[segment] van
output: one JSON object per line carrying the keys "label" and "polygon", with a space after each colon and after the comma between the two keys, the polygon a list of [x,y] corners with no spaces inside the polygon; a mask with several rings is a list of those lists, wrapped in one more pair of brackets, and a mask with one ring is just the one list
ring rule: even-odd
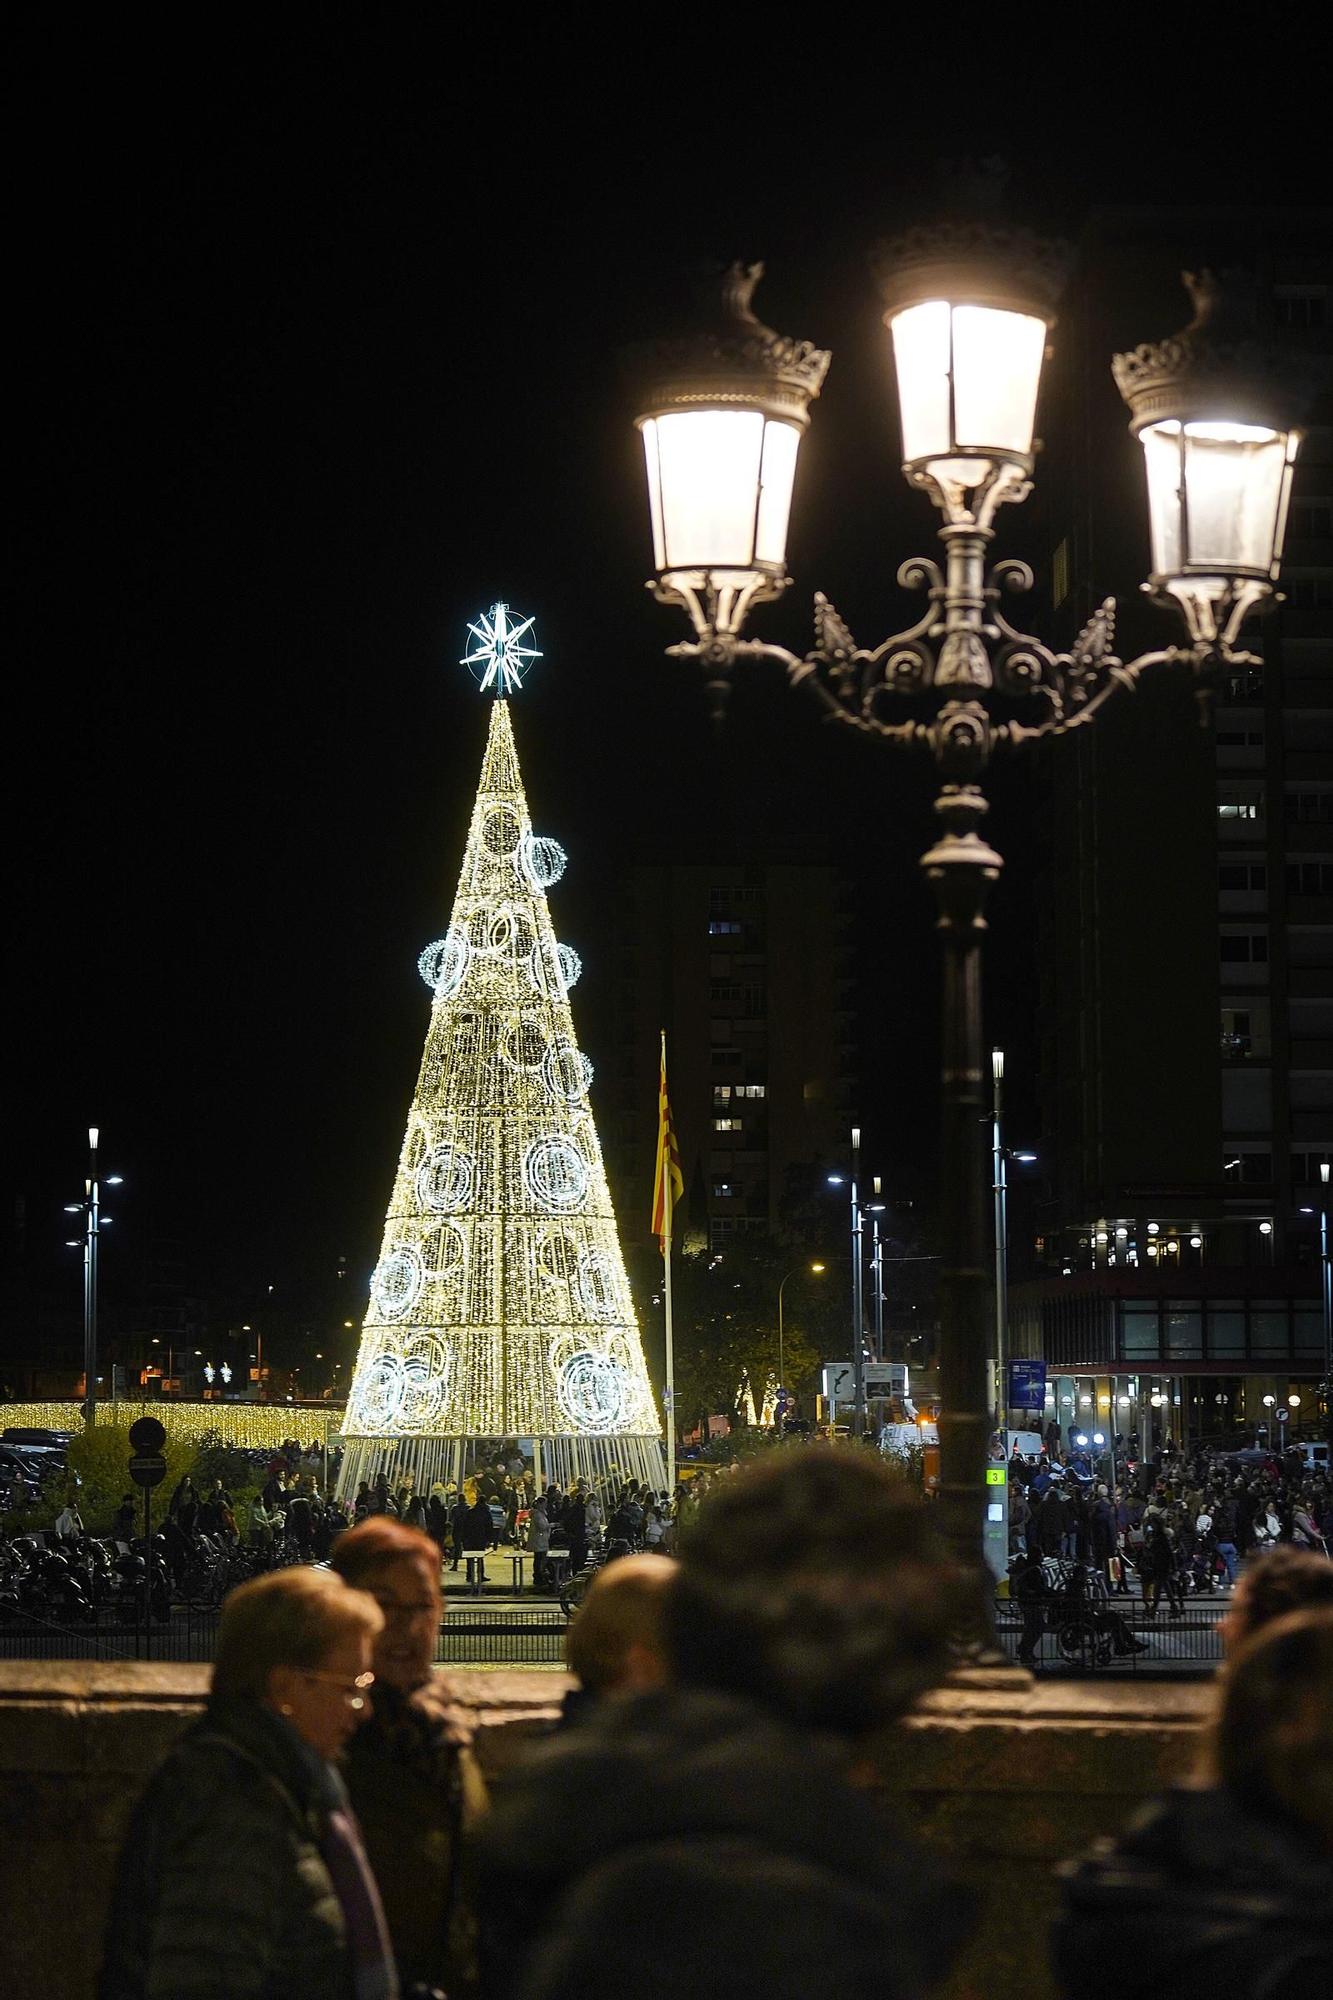
{"label": "van", "polygon": [[1330,1464],[1330,1448],[1327,1441],[1306,1441],[1295,1447],[1300,1453],[1305,1470],[1311,1473],[1328,1473]]}
{"label": "van", "polygon": [[1004,1433],[1006,1458],[1012,1457],[1015,1451],[1025,1457],[1035,1460],[1040,1458],[1045,1447],[1039,1432],[1006,1429]]}

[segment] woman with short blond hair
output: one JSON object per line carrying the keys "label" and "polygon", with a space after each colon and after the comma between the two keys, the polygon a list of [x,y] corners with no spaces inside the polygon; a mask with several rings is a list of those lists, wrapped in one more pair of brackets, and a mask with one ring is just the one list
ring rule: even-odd
{"label": "woman with short blond hair", "polygon": [[371,1647],[385,1620],[374,1600],[327,1571],[292,1566],[242,1584],[223,1606],[210,1698],[205,1713],[168,1754],[137,1807],[122,1851],[98,2000],[291,2000],[292,1995],[320,1995],[322,2000],[396,2000],[399,1989],[377,1889],[335,1760],[370,1709]]}

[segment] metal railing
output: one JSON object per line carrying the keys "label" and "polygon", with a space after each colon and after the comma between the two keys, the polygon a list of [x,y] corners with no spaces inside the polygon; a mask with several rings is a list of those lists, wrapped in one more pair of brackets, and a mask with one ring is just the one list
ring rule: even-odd
{"label": "metal railing", "polygon": [[[1032,1666],[1037,1673],[1130,1673],[1140,1676],[1211,1674],[1224,1656],[1219,1621],[1226,1607],[1188,1604],[1181,1610],[1148,1611],[1141,1599],[1102,1596],[1067,1605],[1047,1599],[1041,1602],[1042,1629]],[[996,1637],[1011,1661],[1018,1663],[1025,1629],[1020,1608],[1014,1600],[996,1600]]]}
{"label": "metal railing", "polygon": [[[220,1614],[216,1607],[177,1606],[168,1619],[155,1620],[148,1629],[106,1619],[67,1622],[26,1612],[0,1626],[0,1659],[95,1660],[144,1660],[206,1663],[213,1658]],[[435,1640],[434,1663],[455,1666],[530,1665],[561,1666],[568,1620],[556,1607],[492,1610],[482,1600],[475,1605],[450,1607]]]}

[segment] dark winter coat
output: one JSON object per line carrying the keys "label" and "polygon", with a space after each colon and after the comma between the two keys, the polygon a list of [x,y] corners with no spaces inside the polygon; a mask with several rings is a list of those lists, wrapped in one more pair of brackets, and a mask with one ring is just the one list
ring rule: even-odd
{"label": "dark winter coat", "polygon": [[461,1500],[455,1509],[452,1521],[455,1554],[472,1553],[489,1549],[496,1540],[495,1524],[488,1505],[480,1498],[471,1508]]}
{"label": "dark winter coat", "polygon": [[461,1897],[465,1789],[471,1786],[473,1806],[480,1806],[480,1790],[464,1716],[451,1704],[445,1684],[434,1680],[409,1696],[382,1682],[375,1689],[372,1715],[354,1734],[346,1751],[345,1779],[370,1864],[377,1880],[402,1984],[443,1985],[453,1997],[473,1990],[475,1983],[473,1928]]}
{"label": "dark winter coat", "polygon": [[1102,1563],[1115,1553],[1117,1541],[1114,1511],[1108,1500],[1098,1499],[1092,1507],[1089,1524],[1091,1560],[1096,1563]]}
{"label": "dark winter coat", "polygon": [[1054,1556],[1061,1554],[1065,1529],[1064,1504],[1057,1490],[1051,1487],[1043,1498],[1034,1517],[1034,1522],[1038,1544],[1042,1554]]}
{"label": "dark winter coat", "polygon": [[726,1994],[728,2000],[809,2000],[824,1993],[849,2000],[918,2000],[943,1976],[966,1922],[967,1892],[944,1881],[876,1793],[850,1784],[846,1746],[789,1726],[770,1711],[733,1696],[681,1689],[607,1700],[528,1763],[479,1832],[484,1989],[497,2000],[676,2000],[682,1995]]}
{"label": "dark winter coat", "polygon": [[1053,1955],[1064,1993],[1086,2000],[1211,2000],[1288,2000],[1326,1990],[1333,1975],[1333,1866],[1300,1829],[1252,1810],[1221,1788],[1170,1793],[1149,1805],[1119,1840],[1101,1843],[1086,1858],[1062,1867],[1063,1907],[1053,1933]]}
{"label": "dark winter coat", "polygon": [[343,1913],[322,1855],[321,1765],[290,1727],[254,1698],[216,1698],[168,1755],[136,1808],[120,1859],[97,2000],[294,2000],[295,1995],[351,2000],[353,1989]]}

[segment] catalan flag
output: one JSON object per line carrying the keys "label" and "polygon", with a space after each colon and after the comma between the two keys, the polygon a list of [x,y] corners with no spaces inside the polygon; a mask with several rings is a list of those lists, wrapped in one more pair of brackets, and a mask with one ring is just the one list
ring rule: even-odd
{"label": "catalan flag", "polygon": [[659,1092],[659,1121],[651,1227],[664,1253],[670,1236],[673,1211],[684,1190],[678,1147],[671,1120],[666,1073],[665,1036],[663,1032]]}

